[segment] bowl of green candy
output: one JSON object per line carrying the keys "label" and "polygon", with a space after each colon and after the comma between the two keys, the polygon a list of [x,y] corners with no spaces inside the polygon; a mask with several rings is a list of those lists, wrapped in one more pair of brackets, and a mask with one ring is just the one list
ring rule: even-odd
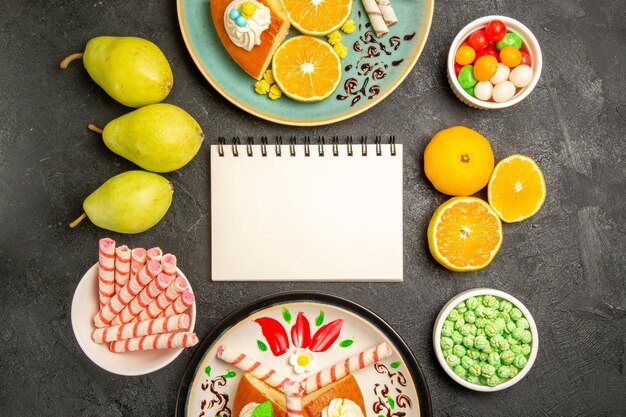
{"label": "bowl of green candy", "polygon": [[534,363],[538,352],[538,333],[534,319],[526,307],[514,297],[502,291],[486,288],[478,288],[462,292],[447,302],[440,312],[435,322],[433,334],[433,344],[436,356],[444,370],[451,378],[463,386],[476,391],[491,392],[505,389],[517,383],[527,374]]}

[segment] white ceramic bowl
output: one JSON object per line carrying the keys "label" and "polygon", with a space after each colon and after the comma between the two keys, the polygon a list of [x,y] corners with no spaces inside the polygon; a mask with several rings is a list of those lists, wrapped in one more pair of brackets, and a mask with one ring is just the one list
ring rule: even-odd
{"label": "white ceramic bowl", "polygon": [[[458,34],[453,41],[450,47],[447,63],[447,75],[450,86],[457,97],[463,102],[469,106],[479,109],[488,110],[505,108],[515,105],[529,95],[536,85],[540,77],[542,69],[542,54],[538,41],[532,33],[525,25],[514,19],[503,16],[486,16],[473,21],[465,26]],[[501,20],[507,26],[507,31],[511,31],[519,35],[523,42],[523,50],[529,53],[532,61],[530,66],[533,70],[533,76],[530,84],[519,91],[511,100],[501,103],[480,100],[468,94],[461,86],[457,79],[454,68],[456,52],[460,46],[467,38],[470,34],[479,29],[485,28],[488,22],[495,19]]]}
{"label": "white ceramic bowl", "polygon": [[[437,359],[446,373],[454,380],[461,385],[472,390],[484,392],[493,392],[505,389],[519,382],[529,371],[535,362],[538,350],[538,331],[534,320],[531,314],[528,310],[519,300],[505,292],[488,288],[477,288],[462,292],[448,301],[441,310],[435,321],[433,336],[433,345]],[[492,387],[471,383],[456,375],[447,363],[441,350],[440,343],[441,334],[443,323],[448,315],[457,304],[470,297],[480,295],[492,295],[506,300],[510,302],[516,307],[520,309],[529,323],[531,332],[533,337],[530,356],[526,365],[515,377],[499,385]]]}
{"label": "white ceramic bowl", "polygon": [[[94,342],[92,335],[96,328],[93,322],[93,317],[98,313],[98,264],[96,263],[84,275],[76,288],[72,302],[71,317],[73,331],[79,345],[88,358],[100,367],[110,372],[121,375],[130,376],[143,375],[161,369],[178,357],[183,350],[182,348],[128,352],[124,353],[114,353],[109,350],[108,344],[99,344]],[[193,331],[196,318],[196,302],[186,312],[190,317],[189,332]],[[177,269],[179,275],[184,276],[182,272]]]}

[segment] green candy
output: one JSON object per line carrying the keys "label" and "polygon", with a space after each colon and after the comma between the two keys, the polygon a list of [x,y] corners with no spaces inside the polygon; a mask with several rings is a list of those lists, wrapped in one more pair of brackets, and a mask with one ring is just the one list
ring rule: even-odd
{"label": "green candy", "polygon": [[477,328],[481,329],[484,328],[484,327],[488,321],[486,318],[482,317],[477,317],[474,323],[475,324]]}
{"label": "green candy", "polygon": [[474,364],[474,360],[471,357],[467,356],[463,356],[460,362],[461,366],[467,370],[468,369]]}
{"label": "green candy", "polygon": [[512,32],[509,32],[504,36],[505,37],[496,43],[496,48],[499,50],[507,46],[512,46],[519,50],[522,46],[522,39],[516,34]]}
{"label": "green candy", "polygon": [[471,335],[468,335],[464,337],[462,342],[464,347],[469,348],[470,348],[474,347],[475,337]]}
{"label": "green candy", "polygon": [[453,367],[460,364],[460,360],[459,357],[453,354],[451,354],[446,357],[446,361],[450,367]]}
{"label": "green candy", "polygon": [[477,328],[474,323],[469,323],[470,333],[470,334],[475,336],[478,329]]}
{"label": "green candy", "polygon": [[450,326],[448,327],[444,326],[441,332],[442,336],[449,337],[451,336],[454,330],[452,326]]}
{"label": "green candy", "polygon": [[487,353],[487,354],[492,352],[493,350],[492,346],[489,344],[483,348],[482,351],[483,353]]}
{"label": "green candy", "polygon": [[447,357],[453,353],[451,348],[449,349],[442,350],[442,353],[445,359]]}
{"label": "green candy", "polygon": [[476,319],[476,316],[474,312],[470,310],[468,311],[466,311],[464,315],[464,319],[466,323],[475,323]]}
{"label": "green candy", "polygon": [[461,345],[455,345],[453,348],[453,354],[456,356],[461,357],[465,356],[466,352],[466,349]]}
{"label": "green candy", "polygon": [[464,88],[464,92],[465,90],[470,96],[475,97],[475,94],[474,87],[470,87],[472,88]]}
{"label": "green candy", "polygon": [[486,364],[482,366],[481,371],[481,375],[486,378],[489,378],[494,375],[496,371],[495,367],[489,364]]}
{"label": "green candy", "polygon": [[460,314],[457,309],[453,309],[449,314],[447,320],[454,322],[456,322],[460,316]]}
{"label": "green candy", "polygon": [[476,330],[476,335],[474,336],[485,336],[485,333],[483,328],[480,328]]}
{"label": "green candy", "polygon": [[480,356],[480,352],[477,351],[479,350],[473,349],[468,349],[467,353],[473,360],[477,360]]}
{"label": "green candy", "polygon": [[517,356],[516,356],[513,362],[513,364],[516,368],[520,369],[527,365],[527,358],[523,355],[519,355]]}
{"label": "green candy", "polygon": [[495,335],[490,339],[490,343],[492,347],[496,348],[500,348],[504,341],[505,342],[506,341],[503,336],[499,335]]}
{"label": "green candy", "polygon": [[519,344],[519,341],[516,339],[510,334],[507,337],[507,341],[508,341],[510,345],[515,345]]}
{"label": "green candy", "polygon": [[517,327],[515,323],[516,322],[510,321],[506,322],[506,326],[505,329],[507,332],[508,333],[512,333]]}
{"label": "green candy", "polygon": [[471,326],[469,323],[465,323],[459,330],[459,331],[463,336],[467,336],[471,334]]}
{"label": "green candy", "polygon": [[500,365],[500,356],[497,352],[493,352],[488,355],[488,363],[493,366]]}
{"label": "green candy", "polygon": [[462,365],[458,365],[454,367],[453,370],[455,374],[462,378],[465,378],[466,374],[466,369],[461,366]]}
{"label": "green candy", "polygon": [[500,317],[496,317],[494,321],[499,327],[501,330],[505,330],[506,326],[506,322],[504,319]]}
{"label": "green candy", "polygon": [[451,337],[455,344],[457,344],[462,343],[463,335],[459,332],[455,330],[450,337]]}
{"label": "green candy", "polygon": [[465,302],[461,301],[463,302],[461,302],[455,306],[455,309],[459,311],[461,313],[465,313],[467,310]]}
{"label": "green candy", "polygon": [[512,308],[509,314],[510,314],[511,319],[517,321],[521,318],[523,317],[523,313],[519,309],[515,307],[516,308]]}
{"label": "green candy", "polygon": [[531,350],[531,346],[527,344],[523,344],[522,346],[521,344],[521,352],[522,354],[527,356],[530,354]]}
{"label": "green candy", "polygon": [[473,65],[466,65],[461,68],[458,76],[458,80],[462,88],[466,90],[474,87],[478,82],[474,75],[474,69]]}
{"label": "green candy", "polygon": [[524,330],[529,329],[530,326],[528,320],[524,318],[520,318],[516,323],[516,327],[518,327],[524,329]]}
{"label": "green candy", "polygon": [[485,307],[484,310],[484,316],[487,318],[492,318],[496,316],[497,312],[498,311],[491,307]]}
{"label": "green candy", "polygon": [[487,385],[487,378],[483,377],[485,376],[481,376],[480,375],[479,380],[482,385]]}
{"label": "green candy", "polygon": [[486,335],[490,337],[492,337],[500,333],[501,330],[497,324],[498,323],[490,322],[485,325],[484,330]]}
{"label": "green candy", "polygon": [[451,338],[447,337],[442,337],[441,340],[440,345],[442,349],[442,350],[449,349],[453,348],[454,344],[453,340]]}
{"label": "green candy", "polygon": [[512,345],[511,344],[510,349],[514,354],[518,354],[521,353],[521,346],[519,345]]}
{"label": "green candy", "polygon": [[532,335],[530,331],[528,330],[524,330],[523,333],[523,335],[521,339],[522,343],[527,344],[529,344],[532,340]]}
{"label": "green candy", "polygon": [[500,311],[509,313],[512,308],[513,308],[513,304],[511,302],[504,300],[503,299],[500,303],[499,308]]}
{"label": "green candy", "polygon": [[497,317],[501,318],[506,322],[511,321],[510,315],[509,313],[505,311],[502,311],[498,313]]}
{"label": "green candy", "polygon": [[483,304],[487,307],[493,308],[497,308],[499,306],[499,302],[495,296],[491,295],[485,295],[483,298]]}
{"label": "green candy", "polygon": [[481,353],[479,357],[479,360],[482,362],[486,362],[488,359],[488,353]]}
{"label": "green candy", "polygon": [[456,321],[454,325],[454,327],[457,331],[458,330],[465,324],[465,321],[463,317],[461,315]]}
{"label": "green candy", "polygon": [[500,358],[501,362],[507,365],[511,364],[515,358],[515,354],[510,350],[506,350],[500,354]]}
{"label": "green candy", "polygon": [[466,307],[470,310],[473,310],[478,306],[479,302],[477,298],[475,297],[469,297],[465,302]]}
{"label": "green candy", "polygon": [[510,368],[507,366],[501,366],[497,371],[497,375],[501,378],[506,379],[510,376]]}
{"label": "green candy", "polygon": [[469,374],[466,378],[467,381],[474,384],[480,384],[480,380],[478,376],[470,375]]}
{"label": "green candy", "polygon": [[501,379],[497,376],[499,375],[493,375],[487,379],[487,385],[491,387],[494,387],[500,384],[501,383]]}
{"label": "green candy", "polygon": [[475,313],[477,317],[484,317],[484,310],[485,308],[483,304],[482,303],[478,305],[475,310]]}
{"label": "green candy", "polygon": [[481,372],[481,365],[477,363],[474,363],[469,367],[468,372],[469,374],[476,377],[480,376]]}
{"label": "green candy", "polygon": [[510,378],[513,378],[518,375],[519,369],[512,365],[510,367],[509,365],[510,374]]}
{"label": "green candy", "polygon": [[484,336],[477,336],[474,341],[474,347],[475,345],[476,349],[481,350],[485,349],[489,344],[489,340]]}
{"label": "green candy", "polygon": [[525,330],[520,328],[516,328],[511,334],[514,339],[520,340],[523,338]]}

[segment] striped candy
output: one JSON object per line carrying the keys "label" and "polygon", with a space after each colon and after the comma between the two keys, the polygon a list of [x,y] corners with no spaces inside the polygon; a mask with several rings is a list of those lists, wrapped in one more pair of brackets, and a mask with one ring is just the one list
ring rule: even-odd
{"label": "striped candy", "polygon": [[156,276],[163,270],[159,262],[151,261],[142,268],[137,275],[133,276],[123,288],[98,312],[94,318],[94,325],[99,328],[106,327],[143,288]]}
{"label": "striped candy", "polygon": [[138,321],[144,321],[158,317],[162,312],[167,307],[178,298],[180,294],[184,293],[189,287],[187,280],[183,277],[179,276],[171,283],[167,289],[163,292],[145,309],[139,313],[135,320]]}
{"label": "striped candy", "polygon": [[217,357],[247,373],[250,373],[258,379],[279,390],[283,391],[283,385],[290,380],[289,379],[281,375],[273,369],[269,367],[226,345],[222,344],[217,348]]}
{"label": "striped candy", "polygon": [[386,342],[369,349],[321,371],[316,374],[309,377],[304,380],[304,386],[306,394],[314,392],[342,378],[381,360],[391,356],[392,352],[391,346]]}
{"label": "striped candy", "polygon": [[118,353],[142,350],[180,348],[191,347],[198,343],[198,339],[195,333],[183,332],[177,333],[164,333],[153,335],[148,335],[140,337],[111,342],[109,346],[110,351]]}
{"label": "striped candy", "polygon": [[171,316],[151,320],[108,327],[94,330],[93,338],[96,343],[106,343],[124,339],[136,338],[141,336],[150,335],[188,329],[190,324],[190,317],[186,314]]}
{"label": "striped candy", "polygon": [[116,256],[115,259],[115,293],[119,292],[123,286],[127,283],[130,277],[131,259],[131,251],[125,244],[116,248],[115,252]]}
{"label": "striped candy", "polygon": [[194,303],[195,299],[194,295],[190,290],[186,290],[160,314],[160,317],[163,317],[182,313]]}
{"label": "striped candy", "polygon": [[171,276],[161,273],[147,285],[144,288],[113,320],[112,324],[128,323],[131,321],[167,288],[170,284],[172,280]]}
{"label": "striped candy", "polygon": [[99,260],[98,283],[100,308],[107,304],[115,294],[115,279],[114,275],[115,263],[115,241],[109,238],[104,238],[99,240]]}
{"label": "striped candy", "polygon": [[160,262],[163,255],[163,253],[161,249],[157,247],[149,249],[148,248],[147,255],[146,253],[148,262],[149,261],[151,260],[155,261]]}
{"label": "striped candy", "polygon": [[161,259],[161,263],[163,267],[163,272],[168,275],[169,275],[173,278],[177,277],[176,276],[176,271],[177,259],[174,255],[170,254],[165,254]]}
{"label": "striped candy", "polygon": [[301,382],[288,381],[283,384],[283,392],[285,393],[286,407],[288,417],[303,417],[303,408],[302,399],[304,392]]}
{"label": "striped candy", "polygon": [[145,265],[147,256],[146,250],[142,248],[136,248],[131,250],[131,276],[136,275],[141,269]]}

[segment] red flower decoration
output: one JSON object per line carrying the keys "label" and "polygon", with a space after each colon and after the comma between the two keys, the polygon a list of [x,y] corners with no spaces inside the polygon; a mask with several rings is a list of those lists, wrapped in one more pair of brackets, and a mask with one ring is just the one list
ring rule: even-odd
{"label": "red flower decoration", "polygon": [[310,325],[308,320],[302,312],[299,312],[295,323],[291,330],[291,339],[294,346],[305,349],[308,348],[311,342],[311,338]]}

